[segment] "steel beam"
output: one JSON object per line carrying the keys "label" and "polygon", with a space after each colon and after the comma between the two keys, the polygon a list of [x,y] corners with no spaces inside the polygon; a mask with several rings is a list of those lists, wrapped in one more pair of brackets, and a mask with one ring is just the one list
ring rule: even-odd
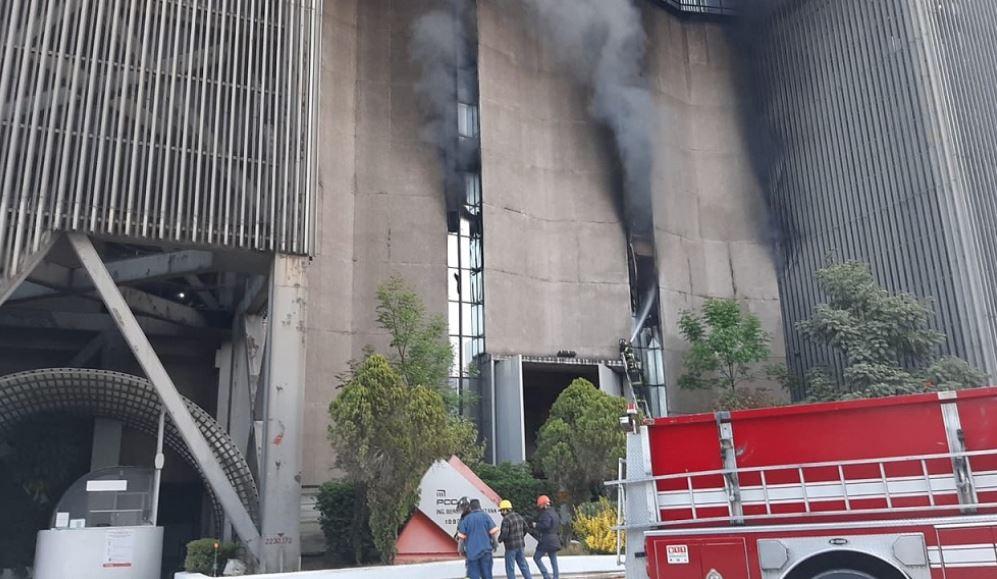
{"label": "steel beam", "polygon": [[77,353],[68,363],[68,367],[81,367],[94,357],[101,349],[107,340],[108,335],[105,331],[98,334]]}
{"label": "steel beam", "polygon": [[202,314],[193,308],[129,287],[121,287],[120,291],[125,300],[134,311],[155,318],[185,326],[196,327],[206,327],[208,323]]}
{"label": "steel beam", "polygon": [[264,399],[263,468],[261,501],[264,544],[262,562],[266,572],[297,570],[300,565],[300,532],[302,436],[303,406],[305,379],[305,308],[307,297],[306,258],[277,254],[274,259],[269,302],[269,339],[267,344],[266,387]]}
{"label": "steel beam", "polygon": [[215,297],[196,274],[191,274],[184,276],[184,278],[195,292],[207,308],[214,310],[221,309],[221,306]]}
{"label": "steel beam", "polygon": [[[46,329],[54,329],[99,332],[115,329],[115,324],[111,317],[105,314],[56,311],[32,308],[11,307],[0,310],[0,327],[13,328]],[[206,329],[195,329],[185,328],[172,323],[146,317],[138,317],[138,323],[147,335],[204,337]]]}
{"label": "steel beam", "polygon": [[89,238],[81,232],[68,233],[68,238],[82,265],[90,277],[125,340],[162,400],[163,405],[226,513],[240,538],[246,543],[253,554],[259,556],[261,546],[260,534],[253,521],[208,443],[198,427],[191,414],[118,288],[111,274],[104,265]]}
{"label": "steel beam", "polygon": [[[33,252],[28,258],[24,260],[19,271],[13,272],[5,272],[5,277],[0,277],[0,306],[15,293],[18,288],[32,272],[36,269],[46,256],[58,237],[57,235],[50,235],[37,251]],[[0,235],[2,235],[2,230],[0,230]]]}
{"label": "steel beam", "polygon": [[[119,284],[133,283],[178,277],[210,271],[215,267],[214,255],[210,251],[192,250],[185,250],[171,253],[150,255],[109,262],[105,266],[113,280]],[[55,294],[64,291],[82,292],[90,290],[94,287],[89,277],[83,269],[74,269],[65,274],[59,274],[57,269],[45,268],[43,278],[36,279],[33,275],[28,278],[37,283],[29,288],[22,288],[13,294],[12,299],[25,299]]]}

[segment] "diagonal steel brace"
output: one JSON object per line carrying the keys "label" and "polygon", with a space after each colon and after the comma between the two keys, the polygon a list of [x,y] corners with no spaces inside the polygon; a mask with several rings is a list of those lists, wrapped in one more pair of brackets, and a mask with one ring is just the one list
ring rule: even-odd
{"label": "diagonal steel brace", "polygon": [[208,443],[184,403],[182,398],[103,263],[91,241],[85,234],[73,232],[66,234],[72,246],[129,347],[158,393],[166,410],[184,441],[187,445],[239,536],[248,546],[251,552],[258,557],[260,552],[260,533]]}

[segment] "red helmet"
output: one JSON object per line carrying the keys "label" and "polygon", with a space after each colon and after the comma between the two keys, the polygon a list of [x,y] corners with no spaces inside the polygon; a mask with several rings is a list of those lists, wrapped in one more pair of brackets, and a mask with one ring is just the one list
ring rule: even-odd
{"label": "red helmet", "polygon": [[551,499],[546,495],[542,495],[537,498],[536,503],[538,507],[549,506],[551,505]]}

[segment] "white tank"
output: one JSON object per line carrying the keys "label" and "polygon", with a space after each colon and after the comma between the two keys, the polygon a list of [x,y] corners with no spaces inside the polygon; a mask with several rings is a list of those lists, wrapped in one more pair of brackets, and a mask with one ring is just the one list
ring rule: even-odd
{"label": "white tank", "polygon": [[160,579],[164,528],[145,525],[136,527],[108,527],[42,530],[38,534],[34,570],[34,579],[106,579],[110,578],[145,579]]}

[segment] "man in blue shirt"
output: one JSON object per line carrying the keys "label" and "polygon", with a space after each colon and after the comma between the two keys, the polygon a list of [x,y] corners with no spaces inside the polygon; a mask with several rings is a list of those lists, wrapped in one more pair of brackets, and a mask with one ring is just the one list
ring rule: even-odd
{"label": "man in blue shirt", "polygon": [[481,510],[480,500],[474,499],[470,501],[470,513],[460,521],[458,528],[458,536],[464,542],[468,569],[471,579],[493,579],[492,569],[493,563],[492,552],[495,544],[492,539],[499,533],[499,529],[490,516]]}

